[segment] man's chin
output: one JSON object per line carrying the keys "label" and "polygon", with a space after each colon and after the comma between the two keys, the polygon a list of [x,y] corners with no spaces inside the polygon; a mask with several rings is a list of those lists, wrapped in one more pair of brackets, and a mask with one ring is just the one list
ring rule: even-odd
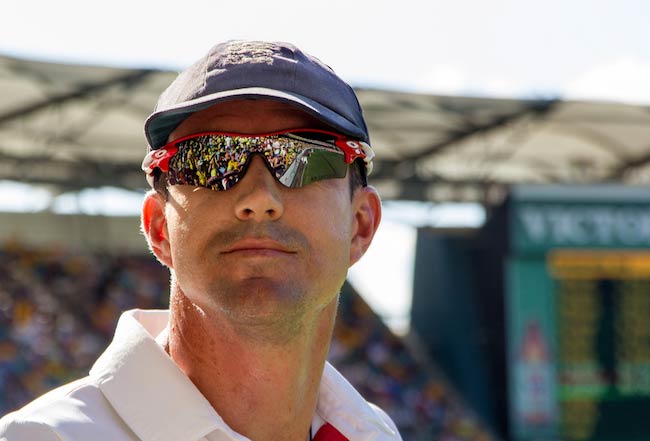
{"label": "man's chin", "polygon": [[227,316],[234,320],[256,324],[273,324],[274,322],[297,319],[306,312],[308,300],[305,291],[297,289],[295,285],[262,279],[249,279],[238,283],[230,289],[226,290],[222,289],[212,293],[211,299],[219,309],[225,312]]}
{"label": "man's chin", "polygon": [[302,334],[301,330],[305,322],[305,306],[287,305],[276,302],[267,301],[261,302],[256,305],[230,305],[224,314],[230,325],[235,328],[238,335],[259,343],[276,344],[286,344]]}

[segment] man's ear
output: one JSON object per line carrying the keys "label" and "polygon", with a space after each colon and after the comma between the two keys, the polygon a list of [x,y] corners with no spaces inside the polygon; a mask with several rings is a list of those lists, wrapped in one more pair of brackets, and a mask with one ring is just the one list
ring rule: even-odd
{"label": "man's ear", "polygon": [[353,223],[350,252],[350,266],[357,262],[363,255],[370,245],[379,225],[381,218],[381,203],[380,198],[376,190],[372,187],[363,187],[356,190],[354,194],[352,203],[353,213]]}
{"label": "man's ear", "polygon": [[141,228],[145,236],[150,249],[161,263],[171,269],[173,265],[171,256],[165,212],[165,202],[160,194],[154,191],[151,191],[146,194],[142,207]]}

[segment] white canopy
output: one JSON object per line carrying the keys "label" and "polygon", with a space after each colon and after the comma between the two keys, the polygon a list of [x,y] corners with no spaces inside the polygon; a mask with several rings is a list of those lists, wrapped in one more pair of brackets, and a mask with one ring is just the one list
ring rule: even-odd
{"label": "white canopy", "polygon": [[[424,95],[381,90],[356,89],[366,116],[377,157],[371,183],[377,187],[385,200],[395,199],[430,201],[475,201],[489,204],[499,202],[511,183],[620,183],[650,185],[650,107],[615,103],[550,100],[523,100]],[[110,185],[130,189],[144,188],[146,184],[140,166],[146,147],[141,125],[152,110],[158,95],[176,76],[171,72],[36,62],[0,56],[0,178],[50,186],[57,192]]]}

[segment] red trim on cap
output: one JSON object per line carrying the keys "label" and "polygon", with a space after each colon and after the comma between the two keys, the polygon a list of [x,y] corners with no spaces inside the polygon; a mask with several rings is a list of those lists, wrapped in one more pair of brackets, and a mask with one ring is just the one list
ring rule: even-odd
{"label": "red trim on cap", "polygon": [[314,437],[312,441],[350,441],[342,434],[333,426],[329,423],[325,423],[318,431]]}

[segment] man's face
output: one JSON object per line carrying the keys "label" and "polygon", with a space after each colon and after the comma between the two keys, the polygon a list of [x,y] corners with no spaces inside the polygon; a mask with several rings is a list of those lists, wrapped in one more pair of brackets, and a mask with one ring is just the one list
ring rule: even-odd
{"label": "man's face", "polygon": [[[168,198],[161,213],[165,222],[164,233],[169,246],[168,256],[161,259],[172,269],[175,283],[189,300],[204,311],[217,311],[237,323],[262,326],[294,322],[311,310],[316,312],[335,301],[350,265],[361,255],[350,247],[357,232],[358,206],[357,196],[351,198],[348,178],[324,180],[296,189],[287,188],[274,179],[259,155],[252,158],[245,176],[231,190],[219,191],[184,185],[170,185]],[[192,115],[171,134],[170,141],[195,133],[211,131],[257,134],[295,128],[323,128],[314,118],[288,105],[276,102],[247,100],[223,103]]]}

